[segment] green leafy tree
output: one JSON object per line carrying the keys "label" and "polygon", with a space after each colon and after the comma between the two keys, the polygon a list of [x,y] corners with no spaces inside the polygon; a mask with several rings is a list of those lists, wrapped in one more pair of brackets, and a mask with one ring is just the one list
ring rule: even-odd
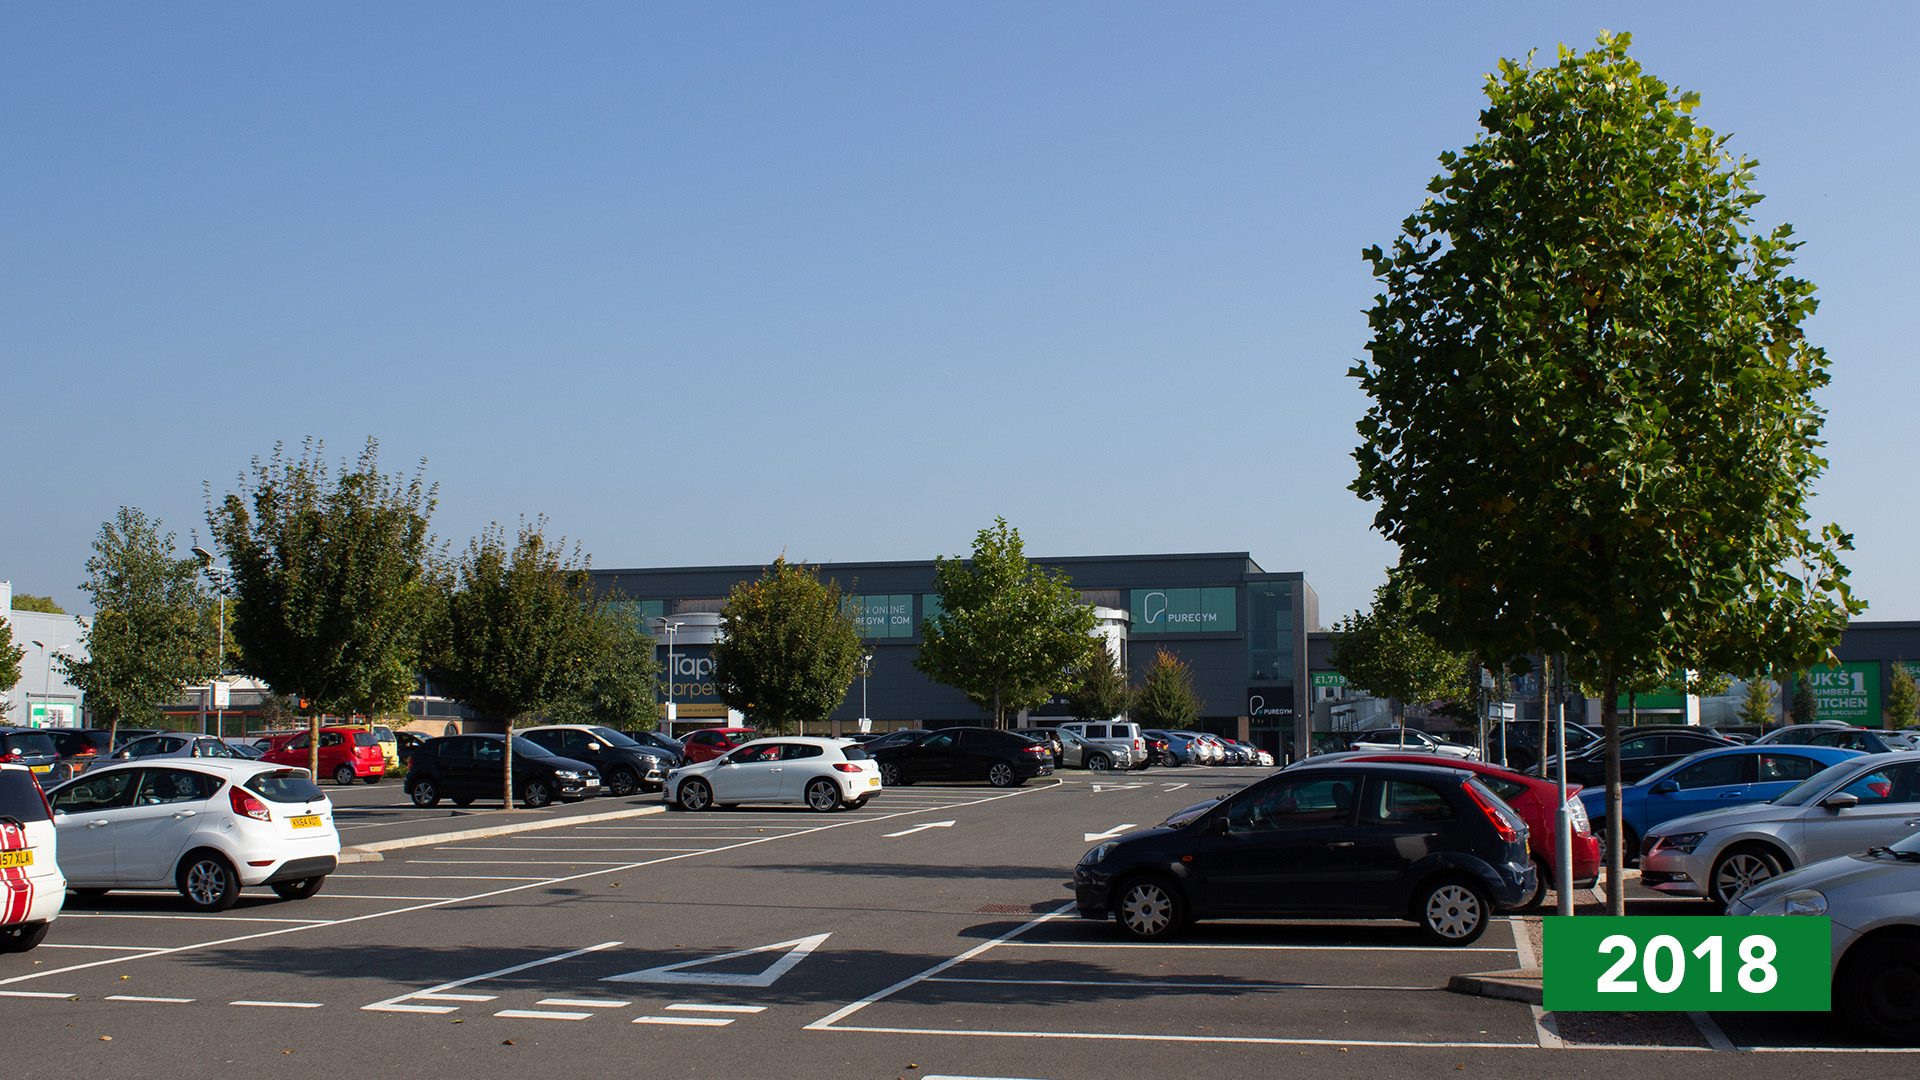
{"label": "green leafy tree", "polygon": [[1085,659],[1070,670],[1066,701],[1076,717],[1092,720],[1107,720],[1129,712],[1133,699],[1133,691],[1129,684],[1127,673],[1121,669],[1118,660],[1108,648],[1102,646],[1091,650]]}
{"label": "green leafy tree", "polygon": [[1746,690],[1738,714],[1742,723],[1764,729],[1776,719],[1775,707],[1776,697],[1771,681],[1762,675],[1747,680]]}
{"label": "green leafy tree", "polygon": [[1444,648],[1420,627],[1417,616],[1435,609],[1434,599],[1414,584],[1391,572],[1388,581],[1376,589],[1372,607],[1364,612],[1355,612],[1334,624],[1329,664],[1348,679],[1348,687],[1398,703],[1397,716],[1407,703],[1423,703],[1443,700],[1466,701],[1472,694],[1469,676],[1476,667],[1466,655]]}
{"label": "green leafy tree", "polygon": [[[599,602],[590,588],[590,570],[577,545],[550,544],[545,535],[545,519],[523,523],[513,541],[497,523],[473,540],[448,572],[436,575],[436,598],[423,652],[429,677],[450,697],[511,729],[556,702],[576,702],[588,694],[606,640]],[[507,753],[503,775],[503,800],[510,809],[517,793],[512,774],[512,754]]]}
{"label": "green leafy tree", "polygon": [[1752,230],[1752,165],[1691,117],[1698,95],[1677,94],[1627,55],[1628,35],[1603,35],[1590,53],[1564,49],[1551,67],[1505,61],[1487,83],[1482,136],[1460,153],[1444,153],[1427,202],[1407,219],[1390,251],[1365,251],[1384,287],[1370,313],[1370,359],[1352,370],[1374,402],[1359,426],[1357,493],[1380,504],[1374,526],[1401,548],[1400,569],[1438,601],[1422,625],[1445,646],[1484,657],[1565,653],[1573,675],[1600,688],[1607,734],[1609,871],[1618,880],[1618,687],[1640,675],[1695,669],[1749,674],[1819,659],[1858,610],[1838,556],[1852,541],[1834,525],[1810,533],[1805,502],[1826,462],[1820,454],[1823,414],[1811,395],[1829,382],[1826,356],[1807,342],[1801,324],[1815,309],[1812,284],[1787,274],[1796,245],[1786,225],[1764,234]]}
{"label": "green leafy tree", "polygon": [[1131,715],[1142,726],[1164,729],[1190,729],[1197,723],[1204,703],[1195,694],[1190,666],[1166,649],[1161,647],[1147,667],[1140,688],[1135,692]]}
{"label": "green leafy tree", "polygon": [[1039,706],[1068,685],[1068,674],[1098,644],[1091,636],[1097,622],[1091,607],[1082,602],[1066,574],[1030,565],[1019,534],[1003,517],[977,533],[971,559],[937,557],[934,578],[942,610],[921,622],[922,642],[913,666],[936,681],[958,689],[993,718],[994,726],[1004,729],[1007,714]]}
{"label": "green leafy tree", "polygon": [[1818,721],[1818,701],[1811,684],[1803,671],[1795,676],[1793,692],[1790,705],[1791,720],[1792,724],[1810,724]]}
{"label": "green leafy tree", "polygon": [[1890,667],[1890,677],[1885,709],[1885,721],[1887,729],[1898,729],[1910,726],[1914,723],[1916,710],[1920,705],[1920,688],[1917,688],[1913,677],[1902,662],[1896,660]]}
{"label": "green leafy tree", "polygon": [[413,684],[412,665],[419,648],[418,629],[427,601],[424,578],[429,550],[428,519],[435,505],[435,489],[423,482],[424,462],[412,480],[379,472],[376,441],[369,438],[358,460],[335,474],[323,458],[323,444],[309,438],[296,460],[278,444],[269,460],[256,459],[238,481],[240,490],[215,503],[208,488],[207,520],[232,572],[231,639],[243,658],[245,670],[282,694],[296,698],[310,722],[310,766],[317,772],[320,719],[324,714],[349,715],[398,711]]}
{"label": "green leafy tree", "polygon": [[123,722],[150,724],[161,720],[160,708],[177,700],[187,685],[209,679],[215,668],[215,626],[199,581],[197,559],[175,557],[176,534],[160,534],[161,523],[137,508],[121,507],[114,520],[104,523],[93,545],[95,554],[85,563],[89,579],[80,586],[97,610],[84,631],[87,659],[57,656],[68,682],[81,689],[97,723],[103,722],[116,731]]}
{"label": "green leafy tree", "polygon": [[15,644],[13,638],[13,629],[10,620],[0,619],[0,699],[4,699],[10,689],[20,682],[22,677],[21,662],[25,654],[25,648]]}
{"label": "green leafy tree", "polygon": [[38,596],[30,594],[16,593],[11,597],[11,609],[51,614],[65,614],[65,610],[49,596]]}
{"label": "green leafy tree", "polygon": [[630,615],[608,603],[587,624],[589,658],[584,676],[568,691],[547,704],[547,711],[553,722],[602,724],[620,730],[650,729],[657,724],[657,681],[660,669],[655,657],[655,642]]}
{"label": "green leafy tree", "polygon": [[818,568],[788,563],[783,555],[765,570],[760,580],[735,585],[721,611],[725,634],[712,648],[715,684],[721,699],[763,731],[790,731],[793,724],[824,721],[843,702],[859,664],[862,648],[859,625],[836,581],[820,582]]}

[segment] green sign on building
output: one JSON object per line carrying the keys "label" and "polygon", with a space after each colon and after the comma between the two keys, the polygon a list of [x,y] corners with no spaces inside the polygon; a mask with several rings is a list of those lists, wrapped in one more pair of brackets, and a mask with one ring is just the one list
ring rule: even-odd
{"label": "green sign on building", "polygon": [[1339,688],[1348,685],[1347,677],[1337,672],[1327,671],[1317,671],[1310,674],[1311,684],[1314,688]]}
{"label": "green sign on building", "polygon": [[1845,663],[1836,669],[1818,664],[1800,676],[1812,690],[1817,706],[1816,716],[1822,720],[1840,720],[1859,727],[1880,728],[1882,724],[1880,701],[1880,671],[1878,662]]}
{"label": "green sign on building", "polygon": [[1214,632],[1236,630],[1237,589],[1229,588],[1207,588],[1131,590],[1132,633],[1138,634]]}
{"label": "green sign on building", "polygon": [[906,638],[914,636],[916,628],[912,616],[913,595],[909,594],[849,596],[845,602],[848,610],[853,615],[864,638]]}

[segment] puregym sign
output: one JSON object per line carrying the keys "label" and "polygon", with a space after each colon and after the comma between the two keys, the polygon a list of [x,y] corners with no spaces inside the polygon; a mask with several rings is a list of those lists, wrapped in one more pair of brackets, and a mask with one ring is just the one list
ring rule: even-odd
{"label": "puregym sign", "polygon": [[1817,705],[1817,717],[1822,720],[1838,720],[1862,727],[1881,727],[1879,663],[1875,662],[1843,664],[1836,669],[1818,665],[1799,676],[1812,691]]}
{"label": "puregym sign", "polygon": [[1214,632],[1236,630],[1237,589],[1231,588],[1175,588],[1171,589],[1133,590],[1131,594],[1132,633],[1138,634]]}

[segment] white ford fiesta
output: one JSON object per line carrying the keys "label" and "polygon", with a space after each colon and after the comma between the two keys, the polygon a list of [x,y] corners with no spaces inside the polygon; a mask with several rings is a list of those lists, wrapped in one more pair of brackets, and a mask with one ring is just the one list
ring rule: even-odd
{"label": "white ford fiesta", "polygon": [[56,835],[46,800],[29,765],[0,764],[0,952],[21,952],[37,947],[62,909],[66,889],[56,859]]}
{"label": "white ford fiesta", "polygon": [[242,887],[269,886],[284,899],[302,899],[314,895],[337,864],[340,846],[330,803],[306,770],[263,762],[203,758],[132,762],[96,768],[48,792],[58,838],[58,860],[69,887],[83,897],[116,889],[178,889],[194,911],[221,911],[235,905]]}
{"label": "white ford fiesta", "polygon": [[678,767],[668,775],[663,795],[666,802],[683,810],[696,811],[745,803],[798,802],[818,811],[860,807],[882,788],[878,765],[852,740],[800,737],[758,739],[710,761]]}

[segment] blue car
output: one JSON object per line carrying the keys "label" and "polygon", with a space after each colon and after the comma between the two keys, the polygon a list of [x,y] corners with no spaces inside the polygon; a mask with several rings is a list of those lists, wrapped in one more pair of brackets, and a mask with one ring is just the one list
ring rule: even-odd
{"label": "blue car", "polygon": [[[1641,838],[1652,828],[1668,820],[1708,810],[1769,801],[1832,764],[1861,755],[1858,751],[1825,746],[1765,744],[1727,747],[1700,752],[1670,764],[1620,791],[1624,833],[1622,849],[1630,862],[1637,856]],[[1604,826],[1607,796],[1604,786],[1583,789],[1579,796],[1592,822]]]}

